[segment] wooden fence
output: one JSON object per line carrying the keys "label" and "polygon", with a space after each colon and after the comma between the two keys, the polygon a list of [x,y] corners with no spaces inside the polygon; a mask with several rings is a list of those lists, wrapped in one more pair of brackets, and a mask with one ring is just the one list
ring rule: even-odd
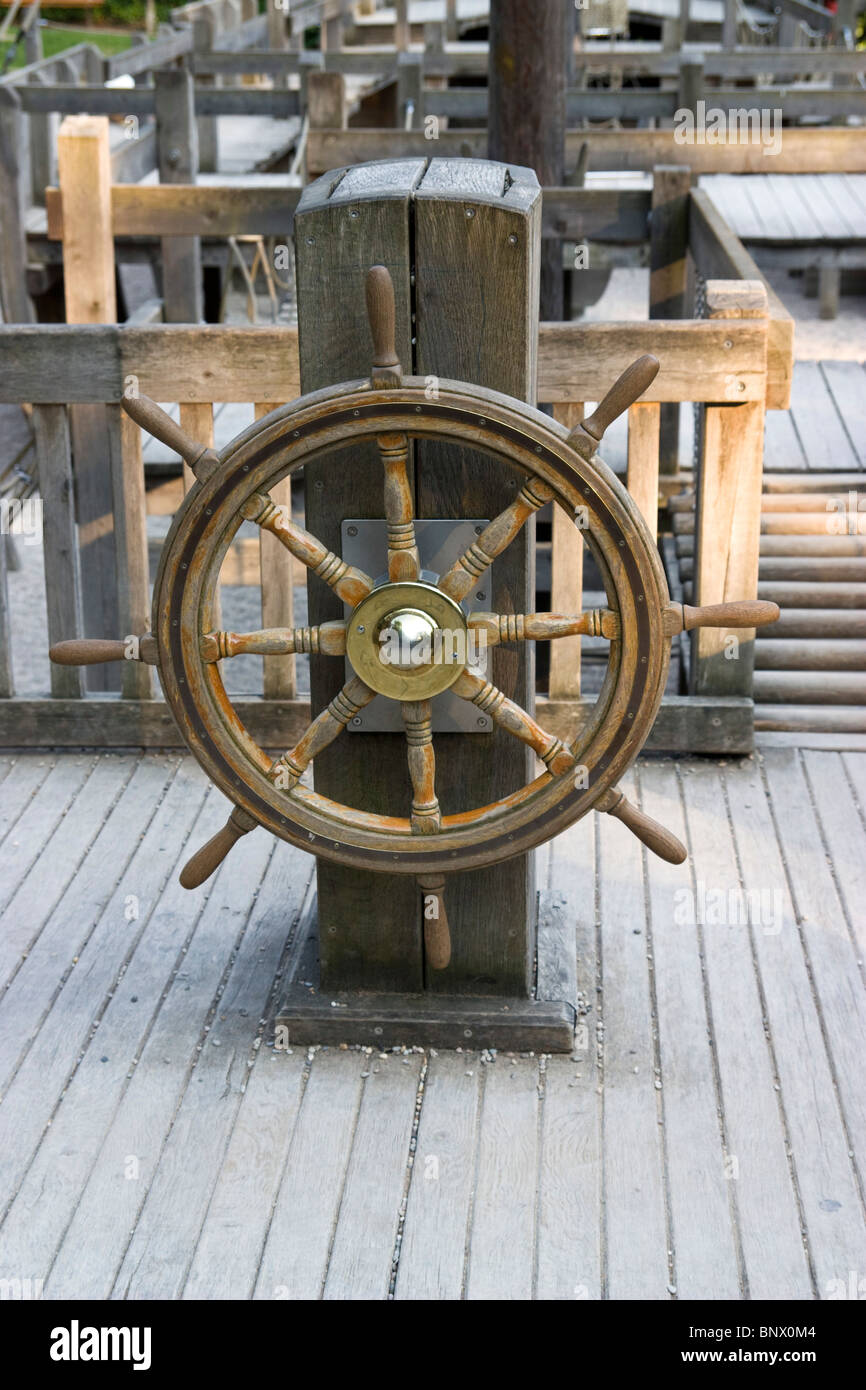
{"label": "wooden fence", "polygon": [[[114,235],[149,230],[180,243],[207,230],[216,235],[267,224],[277,211],[264,192],[254,207],[226,189],[184,186],[112,188],[105,118],[71,118],[60,139],[60,191],[47,199],[52,231],[63,239],[68,326],[13,325],[0,329],[0,400],[32,403],[44,513],[49,642],[80,635],[117,635],[146,629],[149,611],[146,525],[141,437],[117,404],[131,376],[149,397],[180,403],[182,425],[206,443],[212,437],[214,401],[247,401],[260,414],[299,395],[297,336],[292,329],[177,325],[117,326],[114,299]],[[569,424],[635,356],[651,350],[663,363],[649,400],[633,406],[628,419],[628,486],[653,530],[658,516],[665,406],[689,400],[705,405],[696,530],[695,602],[703,604],[756,595],[764,409],[787,407],[790,389],[792,324],[746,253],[701,194],[688,191],[688,169],[660,171],[653,194],[609,194],[569,188],[545,191],[546,224],[559,235],[634,235],[637,222],[651,213],[651,319],[645,322],[541,325],[538,348],[538,398]],[[15,699],[9,675],[0,709],[0,744],[174,745],[178,740],[163,702],[153,699],[152,672],[144,665],[124,663],[122,695],[87,695],[84,671],[53,667],[51,700]],[[751,644],[742,642],[739,662],[723,658],[724,634],[702,629],[693,645],[690,695],[667,698],[654,737],[655,746],[727,752],[751,745]],[[297,699],[291,661],[265,665],[263,700],[240,700],[240,715],[263,744],[281,742],[308,718],[305,703]],[[579,654],[574,643],[555,643],[544,719],[557,729],[569,729],[581,712]],[[291,583],[286,554],[264,537],[260,556],[266,624],[291,625]],[[581,575],[555,521],[552,551],[552,606],[565,610],[581,608]],[[687,254],[706,281],[706,319],[685,318]]]}

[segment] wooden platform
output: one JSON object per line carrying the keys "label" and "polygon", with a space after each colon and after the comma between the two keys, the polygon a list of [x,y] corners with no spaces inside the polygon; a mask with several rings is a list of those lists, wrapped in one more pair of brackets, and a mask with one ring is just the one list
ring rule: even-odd
{"label": "wooden platform", "polygon": [[643,761],[632,784],[645,808],[690,842],[691,869],[653,861],[613,818],[582,822],[540,855],[541,911],[576,937],[582,1006],[573,1058],[335,1049],[274,1051],[271,1026],[313,908],[311,859],[259,831],[244,840],[209,889],[187,894],[175,882],[179,862],[223,820],[225,805],[188,758],[29,754],[0,763],[3,850],[0,1033],[0,1277],[45,1279],[44,1297],[597,1299],[814,1299],[866,1266],[866,1139],[864,950],[866,946],[866,753],[771,748],[752,762]]}

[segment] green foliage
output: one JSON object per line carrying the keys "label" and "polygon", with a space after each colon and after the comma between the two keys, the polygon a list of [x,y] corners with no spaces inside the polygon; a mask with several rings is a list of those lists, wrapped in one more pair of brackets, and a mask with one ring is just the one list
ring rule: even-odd
{"label": "green foliage", "polygon": [[[129,45],[129,37],[124,34],[110,34],[89,30],[84,27],[66,29],[42,29],[43,56],[50,57],[83,42],[91,43],[104,54],[110,55],[124,51]],[[25,48],[23,42],[18,47],[10,68],[25,66],[26,61]],[[9,42],[0,43],[0,65],[9,46]]]}

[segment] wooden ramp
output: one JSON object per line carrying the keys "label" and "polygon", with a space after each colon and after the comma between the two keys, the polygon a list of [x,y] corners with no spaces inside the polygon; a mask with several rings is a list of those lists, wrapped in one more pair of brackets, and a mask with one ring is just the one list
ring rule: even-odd
{"label": "wooden ramp", "polygon": [[190,760],[166,756],[28,754],[0,761],[3,914],[0,935],[0,1278],[45,1279],[45,1297],[103,1298],[706,1299],[826,1297],[866,1262],[866,1136],[864,951],[866,947],[866,753],[773,748],[745,762],[642,761],[628,791],[691,846],[690,868],[654,861],[612,817],[580,823],[538,856],[544,930],[577,934],[581,1003],[573,1057],[318,1049],[275,1051],[271,1024],[314,911],[313,860],[260,832],[246,838],[207,890],[186,894],[175,881],[180,862],[225,819],[225,803]]}

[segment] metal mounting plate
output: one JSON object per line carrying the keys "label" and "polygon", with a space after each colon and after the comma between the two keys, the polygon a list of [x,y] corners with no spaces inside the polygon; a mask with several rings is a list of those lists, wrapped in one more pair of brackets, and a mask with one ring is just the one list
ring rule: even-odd
{"label": "metal mounting plate", "polygon": [[[488,523],[484,518],[459,520],[421,519],[414,522],[422,569],[438,575],[445,573]],[[377,578],[384,572],[387,553],[387,532],[385,519],[364,519],[346,518],[341,525],[342,559]],[[483,733],[492,731],[492,720],[469,702],[447,691],[433,698],[433,733]],[[399,703],[378,695],[346,726],[350,733],[381,732],[404,732],[404,727]],[[492,564],[479,581],[477,589],[464,600],[468,612],[490,610],[494,568]],[[347,662],[347,675],[354,674]],[[347,606],[345,612],[347,618],[352,610]]]}

